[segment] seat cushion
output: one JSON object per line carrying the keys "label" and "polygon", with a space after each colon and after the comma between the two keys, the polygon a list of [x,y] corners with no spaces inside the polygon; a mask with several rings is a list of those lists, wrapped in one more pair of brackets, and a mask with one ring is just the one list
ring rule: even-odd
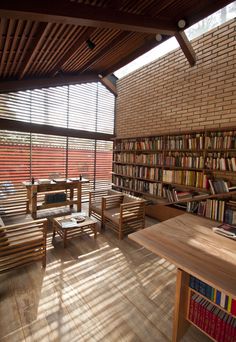
{"label": "seat cushion", "polygon": [[107,218],[116,224],[119,225],[120,213],[120,208],[111,208],[113,209],[108,209],[104,211],[104,215],[106,219]]}

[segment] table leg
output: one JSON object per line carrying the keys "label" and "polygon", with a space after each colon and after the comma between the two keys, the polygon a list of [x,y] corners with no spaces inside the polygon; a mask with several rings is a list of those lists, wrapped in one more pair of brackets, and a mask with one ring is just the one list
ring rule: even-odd
{"label": "table leg", "polygon": [[64,229],[63,232],[63,244],[64,248],[66,248],[67,240],[67,229]]}
{"label": "table leg", "polygon": [[81,212],[81,191],[82,183],[78,183],[77,192],[77,212]]}
{"label": "table leg", "polygon": [[[74,198],[74,190],[72,187],[70,190],[70,200],[72,201]],[[73,204],[70,204],[70,209],[73,209]]]}
{"label": "table leg", "polygon": [[57,223],[53,222],[53,238],[52,236],[53,240],[56,234],[56,224]]}
{"label": "table leg", "polygon": [[94,235],[94,239],[98,238],[97,237],[97,225],[95,222],[93,226]]}

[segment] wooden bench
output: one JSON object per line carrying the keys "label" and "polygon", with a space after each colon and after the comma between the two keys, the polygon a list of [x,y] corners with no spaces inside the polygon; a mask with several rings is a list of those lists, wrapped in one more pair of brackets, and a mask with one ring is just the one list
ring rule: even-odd
{"label": "wooden bench", "polygon": [[42,266],[46,268],[46,245],[47,223],[46,219],[37,220],[33,221],[16,224],[9,225],[5,225],[1,218],[0,221],[0,273],[1,273],[20,267],[35,261],[42,260]]}

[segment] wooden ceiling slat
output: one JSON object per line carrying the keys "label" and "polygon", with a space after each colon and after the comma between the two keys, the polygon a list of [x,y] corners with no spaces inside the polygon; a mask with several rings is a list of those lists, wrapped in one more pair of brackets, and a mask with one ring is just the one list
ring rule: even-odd
{"label": "wooden ceiling slat", "polygon": [[37,75],[41,75],[43,66],[48,59],[51,53],[55,47],[56,45],[57,40],[62,34],[65,28],[65,25],[58,25],[57,28],[55,24],[54,30],[51,31],[49,36],[45,45],[43,45],[44,53],[44,54],[43,58],[39,58],[37,62]]}
{"label": "wooden ceiling slat", "polygon": [[11,62],[13,65],[12,57],[16,50],[17,42],[18,38],[19,40],[19,33],[21,29],[23,22],[22,20],[19,20],[16,25],[16,29],[13,36],[13,39],[10,50],[7,60],[7,63],[3,73],[3,74],[5,78],[8,74],[9,69],[11,65]]}
{"label": "wooden ceiling slat", "polygon": [[[30,69],[31,65],[33,60],[37,54],[40,47],[44,38],[49,30],[50,24],[46,23],[40,23],[34,39],[33,43],[31,43],[30,48],[27,53],[24,60],[26,61],[22,64],[21,70],[20,68],[19,73],[19,79],[22,79],[25,75],[28,69]],[[32,35],[31,34],[29,41],[31,41],[32,37]],[[32,34],[33,34],[32,30],[31,33]]]}
{"label": "wooden ceiling slat", "polygon": [[51,75],[52,71],[55,66],[55,64],[59,62],[61,58],[66,52],[70,47],[75,39],[75,37],[81,29],[76,26],[68,26],[66,30],[63,33],[62,37],[58,40],[58,44],[55,46],[54,51],[50,56],[49,60],[48,61],[44,66],[43,70],[43,74],[47,73]]}
{"label": "wooden ceiling slat", "polygon": [[97,30],[92,34],[90,38],[95,44],[96,45],[94,49],[89,49],[86,44],[82,44],[75,54],[73,54],[69,60],[63,65],[63,69],[67,72],[72,72],[78,70],[83,67],[83,65],[87,63],[87,61],[94,57],[96,53],[96,51],[98,51],[104,48],[116,35],[120,33],[120,31],[116,30],[110,30],[100,29],[102,30]]}
{"label": "wooden ceiling slat", "polygon": [[117,36],[107,45],[101,50],[92,58],[88,60],[88,62],[84,65],[80,71],[80,72],[84,72],[85,71],[89,68],[93,66],[93,64],[100,60],[100,59],[104,57],[105,54],[109,52],[110,49],[112,49],[120,42],[126,37],[130,35],[132,33],[128,32],[124,31],[125,32],[122,32]]}
{"label": "wooden ceiling slat", "polygon": [[84,34],[81,35],[73,46],[63,55],[61,59],[54,67],[51,73],[52,76],[54,76],[60,69],[63,65],[78,49],[84,41],[86,41],[94,31],[96,29],[92,28],[87,28],[89,29],[85,30]]}
{"label": "wooden ceiling slat", "polygon": [[2,55],[0,67],[0,75],[2,78],[4,70],[5,66],[5,61],[9,50],[10,40],[10,36],[11,36],[14,23],[14,20],[10,19],[8,23],[7,34],[5,41],[5,42]]}
{"label": "wooden ceiling slat", "polygon": [[50,41],[54,39],[54,34],[56,34],[57,30],[61,25],[59,24],[48,24],[45,28],[44,33],[41,35],[41,39],[38,40],[38,42],[37,46],[35,50],[35,54],[31,64],[28,71],[28,74],[33,76],[40,73],[40,64],[43,63],[47,56],[48,52],[48,46],[50,43]]}
{"label": "wooden ceiling slat", "polygon": [[17,49],[14,60],[11,67],[10,73],[14,75],[12,76],[16,76],[23,60],[27,50],[28,50],[29,45],[28,36],[30,31],[37,27],[37,24],[34,24],[30,21],[26,21],[25,26],[23,32],[21,36],[20,42]]}

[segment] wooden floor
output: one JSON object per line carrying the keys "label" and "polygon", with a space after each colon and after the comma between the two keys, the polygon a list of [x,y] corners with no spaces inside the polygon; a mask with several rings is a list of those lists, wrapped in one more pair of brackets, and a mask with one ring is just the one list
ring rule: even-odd
{"label": "wooden floor", "polygon": [[[42,269],[40,263],[35,263],[19,270],[0,275],[0,341],[12,342],[29,341],[61,341],[66,342],[101,341],[114,342],[118,341],[133,342],[171,341],[172,327],[172,320],[175,286],[175,267],[165,260],[156,256],[132,242],[127,237],[122,241],[118,241],[115,234],[108,230],[103,235],[99,234],[97,240],[93,239],[92,235],[77,238],[69,241],[67,249],[63,249],[62,242],[57,238],[53,246],[51,239],[52,233],[49,229],[47,245],[47,265],[46,270]],[[204,336],[192,326],[183,339],[184,342],[210,341]]]}

